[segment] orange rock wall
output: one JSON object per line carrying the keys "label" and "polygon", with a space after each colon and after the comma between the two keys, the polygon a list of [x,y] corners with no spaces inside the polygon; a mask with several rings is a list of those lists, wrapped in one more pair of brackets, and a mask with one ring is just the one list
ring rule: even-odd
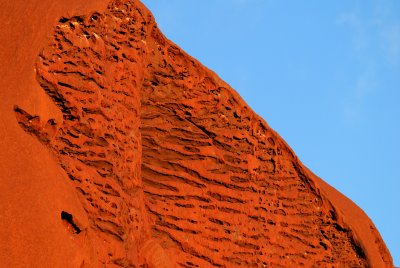
{"label": "orange rock wall", "polygon": [[[22,217],[29,219],[39,215],[43,221],[39,223],[55,230],[50,233],[40,232],[48,241],[43,245],[33,238],[25,244],[39,254],[51,248],[57,256],[42,257],[38,260],[20,251],[16,243],[22,236],[12,238],[17,226],[9,219],[2,230],[1,242],[15,241],[4,248],[11,253],[3,256],[9,266],[18,266],[20,257],[26,263],[42,262],[54,267],[263,267],[393,267],[391,257],[377,231],[366,215],[350,201],[324,183],[303,166],[285,142],[258,116],[249,108],[236,92],[214,74],[163,36],[149,11],[138,1],[110,1],[108,8],[91,6],[96,11],[68,14],[58,11],[54,29],[43,29],[41,48],[34,52],[28,49],[24,55],[35,53],[36,59],[25,64],[37,81],[23,80],[13,88],[22,94],[24,83],[38,90],[37,98],[7,98],[5,126],[20,124],[12,130],[21,137],[20,146],[34,146],[32,153],[39,156],[42,167],[37,163],[17,174],[16,158],[8,159],[8,185],[2,185],[1,192],[11,189],[12,198],[3,196],[2,201],[8,201],[29,190],[11,187],[10,179],[17,177],[28,187],[38,182],[26,181],[30,174],[44,186],[37,186],[33,194],[46,195],[30,210]],[[27,225],[16,231],[34,238],[34,225]],[[11,82],[15,80],[15,73],[4,71]],[[18,203],[16,209],[27,209],[27,203]],[[10,139],[10,132],[4,132],[4,136]],[[40,175],[36,169],[43,169],[45,173]],[[12,55],[11,49],[2,58]],[[3,150],[2,160],[8,156]]]}

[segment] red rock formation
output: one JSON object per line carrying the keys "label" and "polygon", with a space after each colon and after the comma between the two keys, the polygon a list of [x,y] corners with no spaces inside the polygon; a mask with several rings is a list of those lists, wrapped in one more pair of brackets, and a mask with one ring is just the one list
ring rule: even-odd
{"label": "red rock formation", "polygon": [[[2,82],[1,175],[1,257],[6,267],[26,266],[73,267],[309,267],[393,267],[391,256],[371,221],[359,208],[304,167],[281,137],[247,106],[237,93],[214,74],[163,36],[149,11],[137,0],[123,1],[112,0],[105,8],[103,1],[88,1],[74,12],[61,1],[12,3],[6,4],[1,16],[8,27],[1,30],[1,40],[11,40],[3,50]],[[12,20],[16,15],[29,14],[20,21]],[[26,13],[38,5],[33,13]]]}

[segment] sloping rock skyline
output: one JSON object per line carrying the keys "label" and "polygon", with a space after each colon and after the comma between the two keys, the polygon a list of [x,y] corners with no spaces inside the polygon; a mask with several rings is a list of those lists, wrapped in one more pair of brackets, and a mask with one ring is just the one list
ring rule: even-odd
{"label": "sloping rock skyline", "polygon": [[[4,164],[2,189],[5,220],[1,222],[3,258],[7,266],[45,263],[52,267],[114,267],[267,267],[310,266],[393,267],[391,256],[373,224],[361,209],[304,167],[287,144],[264,120],[254,113],[236,92],[216,75],[163,36],[150,12],[138,0],[126,1],[91,1],[73,11],[61,1],[49,6],[51,16],[30,21],[33,32],[10,35],[18,45],[4,50],[1,60],[13,62],[10,55],[17,54],[15,70],[4,68],[4,110],[3,147],[1,158]],[[1,15],[9,18],[36,3],[32,1],[25,6],[9,4],[10,13]],[[36,16],[46,13],[46,6],[42,3],[37,8]],[[20,32],[24,33],[27,24],[15,22]],[[2,31],[2,41],[7,32]]]}

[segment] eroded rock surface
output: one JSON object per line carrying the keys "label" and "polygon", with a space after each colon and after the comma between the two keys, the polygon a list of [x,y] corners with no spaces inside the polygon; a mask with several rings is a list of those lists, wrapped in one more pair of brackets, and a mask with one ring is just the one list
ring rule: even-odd
{"label": "eroded rock surface", "polygon": [[83,224],[68,211],[61,212],[62,221],[73,240],[88,253],[80,265],[87,267],[337,267],[393,267],[391,257],[379,234],[369,219],[359,208],[336,192],[305,168],[282,138],[270,128],[264,120],[254,113],[233,89],[214,74],[163,36],[149,11],[138,1],[117,1],[113,0],[105,10],[77,16],[59,18],[51,36],[37,57],[35,67],[37,82],[58,108],[63,117],[44,119],[15,104],[14,113],[21,128],[38,139],[52,154],[69,179],[87,216],[87,223]]}

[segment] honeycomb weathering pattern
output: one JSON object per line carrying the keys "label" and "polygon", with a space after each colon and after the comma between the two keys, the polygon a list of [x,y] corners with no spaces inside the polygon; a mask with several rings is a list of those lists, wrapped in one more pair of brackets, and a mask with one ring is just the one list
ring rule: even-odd
{"label": "honeycomb weathering pattern", "polygon": [[150,13],[139,1],[111,1],[106,11],[60,19],[49,42],[38,55],[36,66],[37,81],[62,112],[62,121],[51,119],[45,122],[16,105],[14,110],[20,126],[47,146],[72,182],[89,220],[88,228],[80,228],[79,221],[71,223],[77,231],[71,234],[90,253],[81,266],[151,267],[393,267],[391,257],[374,226],[357,207],[361,229],[330,199],[316,177],[303,166],[286,143],[257,115],[253,112],[233,89],[163,36]]}

